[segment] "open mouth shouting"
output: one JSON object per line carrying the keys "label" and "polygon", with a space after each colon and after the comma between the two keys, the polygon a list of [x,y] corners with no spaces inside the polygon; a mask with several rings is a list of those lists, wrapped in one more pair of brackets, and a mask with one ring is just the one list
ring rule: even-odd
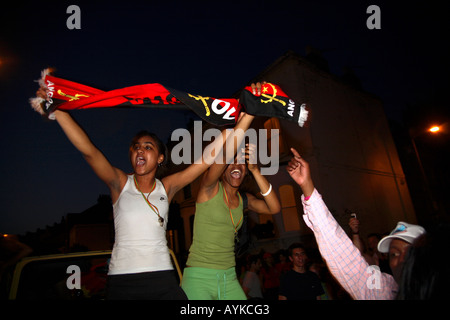
{"label": "open mouth shouting", "polygon": [[245,165],[235,164],[231,164],[227,171],[226,175],[228,178],[230,184],[237,187],[241,184],[245,176]]}
{"label": "open mouth shouting", "polygon": [[241,170],[237,169],[235,169],[231,171],[230,174],[233,179],[240,179],[242,175],[242,174]]}
{"label": "open mouth shouting", "polygon": [[145,165],[146,162],[144,158],[145,157],[139,156],[136,159],[136,165],[137,167]]}

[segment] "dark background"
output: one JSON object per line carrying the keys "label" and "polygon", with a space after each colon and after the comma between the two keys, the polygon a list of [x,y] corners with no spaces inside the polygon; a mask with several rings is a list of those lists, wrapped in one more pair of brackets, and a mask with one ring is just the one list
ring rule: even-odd
{"label": "dark background", "polygon": [[[407,177],[418,183],[407,183],[420,194],[423,190],[419,169],[406,132],[411,129],[416,131],[435,121],[446,122],[448,118],[448,103],[447,98],[449,62],[449,24],[444,2],[426,1],[280,1],[56,1],[22,2],[1,6],[0,20],[0,149],[2,153],[0,167],[0,232],[19,234],[59,222],[68,212],[81,212],[96,203],[98,195],[108,192],[64,135],[56,123],[44,120],[30,108],[28,99],[34,95],[41,70],[47,67],[56,67],[56,76],[106,90],[139,84],[156,82],[182,91],[217,97],[229,97],[245,85],[280,56],[290,49],[304,56],[307,44],[317,48],[328,62],[331,74],[342,75],[344,67],[350,66],[361,81],[363,89],[377,96],[383,101],[387,116],[391,123]],[[140,129],[155,131],[164,141],[168,141],[173,130],[187,125],[196,116],[189,111],[104,109],[77,111],[72,114],[114,165],[129,171],[127,152],[129,140]],[[417,145],[436,197],[446,198],[448,189],[448,134],[443,133],[438,139],[422,135],[417,137]],[[81,10],[81,30],[69,30],[66,25],[68,5],[77,4]],[[381,10],[381,30],[369,30],[366,25],[368,5],[377,4]]]}

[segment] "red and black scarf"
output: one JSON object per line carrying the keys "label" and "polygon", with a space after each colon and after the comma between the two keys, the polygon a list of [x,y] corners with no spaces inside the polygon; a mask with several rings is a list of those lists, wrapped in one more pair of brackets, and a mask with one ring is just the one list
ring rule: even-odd
{"label": "red and black scarf", "polygon": [[270,83],[262,84],[262,95],[254,95],[250,86],[244,88],[239,99],[222,98],[220,99],[191,94],[168,88],[158,83],[139,85],[108,91],[101,90],[81,84],[52,76],[48,69],[42,72],[42,77],[39,81],[40,85],[47,90],[47,101],[40,98],[32,98],[30,101],[34,109],[44,115],[49,116],[56,109],[67,110],[108,107],[154,107],[184,106],[189,108],[204,120],[218,126],[235,124],[243,107],[247,113],[257,116],[275,117],[295,122],[302,126],[306,120],[308,113],[305,108],[305,104],[300,105],[296,103],[285,94],[279,86]]}

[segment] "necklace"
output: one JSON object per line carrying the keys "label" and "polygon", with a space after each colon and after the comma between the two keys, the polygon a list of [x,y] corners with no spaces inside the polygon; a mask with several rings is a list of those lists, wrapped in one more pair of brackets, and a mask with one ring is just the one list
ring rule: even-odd
{"label": "necklace", "polygon": [[136,187],[143,197],[151,209],[158,217],[158,221],[161,227],[163,227],[164,223],[164,218],[160,216],[158,208],[151,203],[148,199],[148,198],[150,195],[154,190],[156,186],[156,180],[155,178],[154,183],[147,197],[146,197],[140,189],[139,185],[136,179],[135,174],[134,176],[134,180]]}
{"label": "necklace", "polygon": [[[234,220],[231,209],[228,198],[227,193],[225,187],[223,187],[224,192],[228,208],[229,208],[229,212],[231,220],[232,223],[234,228],[234,232],[235,240],[238,241],[239,241],[237,236],[238,232],[237,233],[237,228],[239,225],[243,217],[242,215],[240,219],[237,224],[238,225],[235,225]],[[241,197],[239,192],[238,191],[239,203],[241,198]]]}

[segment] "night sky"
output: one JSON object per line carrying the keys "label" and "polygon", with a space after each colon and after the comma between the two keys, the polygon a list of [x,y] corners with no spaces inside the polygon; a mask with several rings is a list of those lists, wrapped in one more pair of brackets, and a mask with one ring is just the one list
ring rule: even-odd
{"label": "night sky", "polygon": [[[364,90],[378,96],[383,102],[389,119],[401,120],[402,111],[409,105],[426,100],[448,89],[449,55],[449,19],[442,1],[279,1],[94,1],[37,1],[2,6],[0,14],[0,147],[1,151],[0,232],[20,234],[60,222],[63,215],[83,211],[96,203],[99,195],[109,193],[62,132],[57,123],[45,120],[32,110],[28,102],[39,86],[33,81],[40,77],[40,71],[48,66],[56,68],[56,76],[106,90],[147,83],[157,83],[186,92],[216,97],[229,97],[241,88],[288,50],[304,55],[306,46],[310,45],[322,51],[329,64],[331,74],[342,75],[344,67],[350,66],[361,80]],[[128,145],[133,135],[142,129],[154,131],[166,142],[174,129],[185,127],[190,119],[198,119],[191,111],[139,109],[78,110],[72,113],[94,142],[115,166],[129,172]],[[366,25],[368,5],[377,4],[381,10],[381,29],[369,30]],[[65,10],[74,3],[81,9],[81,29],[68,30],[66,22],[70,16]]]}

